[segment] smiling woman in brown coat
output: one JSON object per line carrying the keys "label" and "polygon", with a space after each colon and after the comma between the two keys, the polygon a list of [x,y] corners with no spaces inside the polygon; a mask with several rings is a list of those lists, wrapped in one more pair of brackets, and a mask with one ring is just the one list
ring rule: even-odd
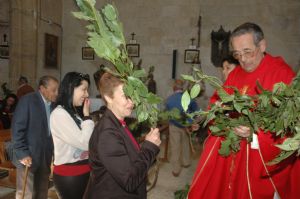
{"label": "smiling woman in brown coat", "polygon": [[101,78],[99,85],[101,96],[106,101],[107,109],[95,129],[90,140],[89,150],[90,160],[90,164],[92,168],[90,183],[87,192],[87,198],[92,199],[97,198],[113,199],[146,198],[146,181],[147,173],[150,167],[154,163],[159,150],[159,146],[161,142],[158,128],[152,129],[146,136],[145,141],[140,147],[127,127],[124,118],[130,116],[134,107],[132,100],[124,95],[123,88],[124,84],[121,80],[109,73],[105,73]]}

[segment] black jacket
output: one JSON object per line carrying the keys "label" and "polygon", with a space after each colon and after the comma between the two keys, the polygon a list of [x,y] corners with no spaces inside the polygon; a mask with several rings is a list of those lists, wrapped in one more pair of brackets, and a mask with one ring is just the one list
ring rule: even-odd
{"label": "black jacket", "polygon": [[92,199],[97,199],[101,198],[110,199],[142,199],[147,197],[146,188],[146,179],[148,170],[155,161],[160,148],[153,143],[145,141],[139,151],[125,131],[123,127],[111,111],[107,109],[95,128],[90,140],[89,147],[89,156],[92,169],[90,182],[88,187],[87,198]]}

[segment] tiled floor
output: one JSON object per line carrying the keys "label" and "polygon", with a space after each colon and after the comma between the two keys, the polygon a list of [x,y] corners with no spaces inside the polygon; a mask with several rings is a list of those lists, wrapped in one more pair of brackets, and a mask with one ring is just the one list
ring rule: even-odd
{"label": "tiled floor", "polygon": [[187,168],[183,168],[179,176],[178,177],[174,177],[171,172],[171,164],[169,163],[161,163],[159,173],[158,180],[155,187],[151,190],[148,193],[148,199],[173,199],[174,197],[174,192],[180,189],[184,189],[185,185],[190,183],[197,165],[199,159],[199,155],[200,147],[197,147],[197,151],[193,156],[193,158],[191,166]]}
{"label": "tiled floor", "polygon": [[[173,199],[174,197],[174,192],[179,189],[183,189],[187,183],[188,184],[189,184],[192,178],[198,162],[200,150],[201,148],[199,145],[195,144],[196,153],[194,154],[192,159],[193,159],[191,166],[188,168],[183,168],[179,176],[178,177],[174,177],[171,173],[171,167],[170,163],[164,162],[160,162],[159,166],[160,164],[158,179],[156,184],[154,188],[148,192],[148,199]],[[0,187],[0,199],[14,199],[14,189],[7,188],[3,187]],[[49,199],[58,199],[52,191],[51,197],[49,194]],[[162,146],[161,154],[165,153],[164,152],[163,149],[164,147]]]}
{"label": "tiled floor", "polygon": [[[0,199],[15,199],[15,189],[14,189],[3,187],[0,186]],[[54,188],[50,188],[48,194],[48,199],[58,199],[58,197],[57,196]]]}

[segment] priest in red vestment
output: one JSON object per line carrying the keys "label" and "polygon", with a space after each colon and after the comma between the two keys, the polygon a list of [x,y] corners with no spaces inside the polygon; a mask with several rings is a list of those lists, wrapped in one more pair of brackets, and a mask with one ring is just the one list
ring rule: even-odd
{"label": "priest in red vestment", "polygon": [[[241,140],[240,150],[226,157],[219,155],[218,152],[223,138],[210,135],[205,142],[204,149],[198,164],[189,192],[188,199],[281,199],[293,199],[300,198],[299,192],[300,188],[295,187],[300,184],[300,178],[295,177],[291,178],[291,173],[294,176],[299,176],[300,170],[300,162],[294,157],[289,158],[276,165],[268,166],[265,164],[276,157],[280,151],[274,144],[279,143],[281,140],[269,132],[258,131],[253,136],[253,142],[247,143],[246,139]],[[274,57],[265,52],[266,48],[266,43],[263,32],[258,25],[251,23],[245,23],[236,28],[231,35],[231,46],[233,51],[233,55],[241,65],[232,70],[223,86],[232,86],[244,91],[249,95],[255,95],[259,93],[256,83],[258,80],[264,89],[272,90],[274,84],[280,82],[289,84],[295,75],[291,68],[287,65],[281,57]],[[250,128],[245,126],[240,126],[235,129],[235,133],[241,137],[246,138],[250,136]],[[217,102],[218,98],[216,93],[211,99],[211,103]],[[232,94],[234,90],[226,88],[227,92]]]}

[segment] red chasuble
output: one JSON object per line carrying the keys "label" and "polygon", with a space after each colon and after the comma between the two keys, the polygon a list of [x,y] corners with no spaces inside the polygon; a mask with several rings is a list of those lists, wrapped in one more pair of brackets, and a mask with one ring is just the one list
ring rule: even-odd
{"label": "red chasuble", "polygon": [[[262,161],[267,162],[275,158],[280,151],[273,145],[282,141],[274,137],[272,133],[257,132],[260,151],[257,149],[252,149],[250,144],[245,141],[241,141],[240,151],[227,157],[224,157],[218,154],[222,138],[210,135],[205,142],[204,149],[195,172],[188,197],[190,199],[246,199],[250,198],[257,199],[274,199],[275,189],[282,199],[288,198],[289,199],[300,198],[299,194],[297,198],[295,185],[300,185],[300,178],[290,178],[291,171],[299,175],[300,170],[294,169],[295,157],[286,160],[277,165],[265,167]],[[245,71],[240,67],[236,67],[230,74],[223,86],[233,86],[241,90],[247,89],[247,94],[252,95],[258,94],[259,90],[256,85],[256,81],[260,82],[264,89],[272,90],[274,84],[279,82],[290,83],[295,74],[287,64],[279,57],[272,57],[267,53],[255,71],[249,73]],[[212,104],[219,98],[215,94],[211,99]],[[233,91],[231,88],[226,91],[232,95]],[[271,177],[268,176],[268,172]]]}

